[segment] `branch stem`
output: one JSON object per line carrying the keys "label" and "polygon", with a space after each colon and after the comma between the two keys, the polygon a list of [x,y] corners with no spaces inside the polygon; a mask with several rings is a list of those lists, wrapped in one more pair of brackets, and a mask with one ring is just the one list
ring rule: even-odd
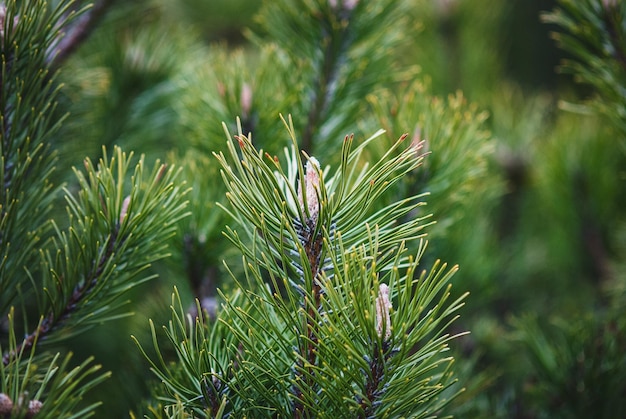
{"label": "branch stem", "polygon": [[90,9],[88,10],[71,24],[67,31],[51,49],[48,53],[47,60],[51,67],[59,67],[71,54],[75,52],[82,43],[89,37],[105,14],[106,10],[115,0],[96,0]]}
{"label": "branch stem", "polygon": [[[305,303],[306,315],[304,321],[304,328],[306,335],[306,339],[303,346],[302,358],[306,360],[306,365],[300,365],[300,367],[306,370],[306,375],[303,380],[305,387],[309,389],[315,385],[311,378],[314,373],[313,369],[317,362],[317,341],[318,343],[317,319],[321,303],[322,289],[318,279],[321,269],[320,263],[323,247],[323,237],[321,234],[315,235],[315,225],[312,223],[307,223],[306,230],[306,236],[303,244],[306,252],[311,272],[312,282],[312,288],[310,294],[311,302],[305,296]],[[297,389],[296,397],[300,400],[296,401],[294,416],[296,418],[306,418],[311,416],[306,412],[301,389]],[[302,378],[302,373],[298,373]]]}
{"label": "branch stem", "polygon": [[374,348],[373,357],[369,364],[370,368],[370,376],[367,378],[365,392],[366,400],[362,400],[360,404],[367,418],[375,417],[376,403],[379,400],[382,393],[381,384],[384,378],[385,364],[386,357],[384,354],[389,348],[388,342],[383,342],[382,351],[377,344]]}
{"label": "branch stem", "polygon": [[[314,144],[313,137],[320,127],[319,126],[330,103],[334,101],[337,80],[343,63],[346,58],[346,53],[348,48],[351,43],[351,39],[348,35],[349,24],[345,24],[338,32],[326,27],[323,28],[322,44],[325,45],[322,61],[319,66],[317,78],[314,81],[314,87],[311,100],[312,106],[309,111],[307,122],[302,138],[300,148],[310,155],[314,154],[313,148]],[[333,25],[327,22],[326,25]]]}
{"label": "branch stem", "polygon": [[614,57],[624,70],[626,70],[626,53],[623,36],[622,35],[621,21],[623,20],[619,13],[620,13],[620,9],[617,7],[610,7],[604,11],[604,19],[610,39],[610,42],[614,49]]}
{"label": "branch stem", "polygon": [[27,335],[21,343],[12,351],[7,352],[3,356],[3,364],[6,366],[17,356],[25,351],[30,350],[38,339],[42,339],[56,328],[65,320],[69,318],[72,313],[76,311],[80,302],[93,291],[104,271],[104,269],[110,259],[115,253],[115,248],[118,243],[118,239],[119,226],[116,226],[110,234],[106,245],[106,249],[85,282],[81,285],[77,285],[65,304],[63,308],[59,313],[55,313],[54,308],[51,308],[46,317],[42,320],[34,331]]}

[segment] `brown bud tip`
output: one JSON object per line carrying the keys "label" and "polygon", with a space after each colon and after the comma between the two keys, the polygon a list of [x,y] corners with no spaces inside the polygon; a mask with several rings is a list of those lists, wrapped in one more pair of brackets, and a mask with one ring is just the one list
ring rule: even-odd
{"label": "brown bud tip", "polygon": [[305,171],[304,187],[299,184],[298,192],[298,196],[301,208],[304,209],[305,203],[308,208],[309,219],[313,224],[317,223],[319,212],[319,201],[318,196],[320,185],[320,165],[318,161],[315,157],[309,157],[305,167],[306,173]]}
{"label": "brown bud tip", "polygon": [[17,25],[19,21],[19,17],[14,15],[13,19],[13,23],[11,26],[5,22],[7,12],[7,8],[3,0],[0,4],[0,42],[4,42],[5,33],[4,28],[11,28],[11,33],[14,33]]}
{"label": "brown bud tip", "polygon": [[389,294],[389,287],[385,284],[380,284],[379,289],[379,293],[375,300],[376,308],[376,330],[379,337],[386,341],[391,337],[391,325],[390,310],[392,309],[392,305]]}
{"label": "brown bud tip", "polygon": [[346,10],[353,10],[356,6],[358,4],[358,0],[344,0],[343,3],[343,5]]}
{"label": "brown bud tip", "polygon": [[224,84],[220,82],[217,83],[217,87],[218,95],[221,97],[225,97],[226,93],[226,88]]}
{"label": "brown bud tip", "polygon": [[242,87],[240,100],[241,100],[242,115],[247,118],[252,107],[252,89],[248,83],[244,83]]}
{"label": "brown bud tip", "polygon": [[124,200],[121,208],[119,220],[120,224],[123,223],[123,222],[126,217],[131,198],[129,194]]}
{"label": "brown bud tip", "polygon": [[165,176],[168,167],[167,164],[162,164],[157,175],[156,180],[158,182],[162,181],[160,180]]}
{"label": "brown bud tip", "polygon": [[13,408],[13,403],[10,397],[4,393],[0,393],[0,415],[5,415],[10,414]]}
{"label": "brown bud tip", "polygon": [[43,403],[40,401],[35,399],[28,402],[28,416],[32,416],[40,412],[41,408],[43,407]]}
{"label": "brown bud tip", "polygon": [[342,9],[349,11],[353,10],[356,6],[358,4],[359,0],[339,0],[339,2],[336,0],[329,0],[329,4],[332,8],[336,10],[341,8]]}

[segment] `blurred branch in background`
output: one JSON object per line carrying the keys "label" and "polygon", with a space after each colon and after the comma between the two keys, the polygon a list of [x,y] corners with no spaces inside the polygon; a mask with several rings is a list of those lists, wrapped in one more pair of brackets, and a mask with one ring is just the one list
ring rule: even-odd
{"label": "blurred branch in background", "polygon": [[99,0],[88,6],[86,10],[81,13],[79,17],[72,22],[66,29],[57,42],[53,44],[51,49],[48,53],[48,60],[51,66],[58,67],[77,50],[82,43],[87,39],[96,28],[104,16],[108,8],[113,4],[115,0]]}

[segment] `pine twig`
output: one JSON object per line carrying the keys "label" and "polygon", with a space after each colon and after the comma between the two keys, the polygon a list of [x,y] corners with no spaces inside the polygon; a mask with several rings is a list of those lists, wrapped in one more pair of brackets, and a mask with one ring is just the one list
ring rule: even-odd
{"label": "pine twig", "polygon": [[606,2],[602,19],[604,20],[609,37],[609,40],[614,49],[614,58],[621,66],[626,71],[626,50],[624,50],[624,41],[622,33],[621,22],[620,10],[618,7],[617,3],[613,4],[610,2]]}
{"label": "pine twig", "polygon": [[51,67],[59,67],[71,54],[75,52],[78,48],[91,34],[97,26],[99,22],[104,16],[109,6],[113,4],[115,0],[96,0],[90,9],[72,23],[65,34],[62,34],[57,44],[52,47],[48,53],[47,60]]}
{"label": "pine twig", "polygon": [[3,355],[3,363],[6,367],[16,355],[32,348],[36,341],[43,338],[50,333],[74,312],[82,300],[91,293],[97,284],[109,259],[116,253],[115,248],[124,242],[117,240],[120,225],[116,225],[109,237],[105,251],[100,259],[94,267],[93,272],[88,281],[81,285],[76,286],[71,296],[62,311],[56,316],[52,308],[47,316],[43,319],[34,331],[27,335],[21,343],[17,346],[15,350],[8,352]]}
{"label": "pine twig", "polygon": [[375,412],[376,408],[380,402],[378,400],[384,390],[379,387],[384,379],[384,363],[387,359],[387,356],[383,355],[389,350],[389,345],[387,341],[383,341],[383,346],[382,351],[380,351],[377,344],[374,351],[374,359],[369,361],[371,378],[366,381],[366,400],[361,400],[360,405],[365,413],[365,417],[368,418],[375,417]]}
{"label": "pine twig", "polygon": [[[321,304],[322,289],[317,279],[321,271],[320,261],[322,252],[323,236],[320,234],[315,234],[317,220],[309,218],[305,227],[304,239],[302,244],[305,249],[311,272],[312,282],[311,296],[313,300],[306,308],[306,299],[305,306],[307,313],[305,321],[305,328],[307,339],[304,348],[303,358],[306,359],[307,365],[300,365],[300,367],[307,369],[307,377],[311,377],[313,373],[312,368],[317,362],[317,357],[316,353],[317,347],[317,321],[315,320],[319,311]],[[305,412],[304,402],[297,401],[294,407],[294,418],[300,418],[309,417]],[[300,390],[296,388],[296,398],[301,399],[302,395]],[[312,388],[312,383],[307,383],[308,388]],[[305,381],[309,381],[305,377]]]}
{"label": "pine twig", "polygon": [[[300,148],[312,156],[314,143],[313,138],[315,131],[319,129],[320,125],[320,121],[329,104],[335,100],[334,93],[340,70],[346,58],[347,52],[352,40],[349,34],[350,27],[349,24],[341,29],[338,36],[339,40],[339,48],[335,50],[334,38],[338,35],[332,34],[332,28],[323,27],[324,34],[322,43],[326,43],[326,47],[323,52],[323,58],[319,68],[318,75],[314,82],[315,89],[311,99],[312,106],[309,111],[306,126],[303,132]],[[329,22],[324,22],[327,26]],[[349,15],[345,17],[348,19]]]}

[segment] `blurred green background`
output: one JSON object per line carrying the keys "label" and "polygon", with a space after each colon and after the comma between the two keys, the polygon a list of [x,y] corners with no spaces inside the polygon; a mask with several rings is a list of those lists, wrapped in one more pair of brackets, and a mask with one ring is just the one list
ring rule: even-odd
{"label": "blurred green background", "polygon": [[[618,145],[620,133],[592,113],[567,113],[560,104],[584,102],[593,92],[557,70],[565,55],[549,36],[556,28],[540,21],[540,13],[554,9],[556,2],[536,0],[405,0],[410,7],[410,27],[400,51],[389,51],[402,65],[420,67],[413,77],[424,85],[423,109],[440,106],[440,118],[483,118],[482,131],[466,132],[469,159],[476,152],[487,159],[482,184],[457,185],[453,176],[441,190],[448,194],[461,193],[458,208],[437,206],[437,191],[433,191],[434,218],[443,222],[433,230],[430,254],[461,266],[455,285],[456,292],[472,292],[456,328],[473,332],[455,343],[460,382],[467,390],[452,403],[448,413],[471,418],[624,417],[626,400],[626,340],[623,333],[625,221],[624,154]],[[101,417],[125,417],[146,398],[151,384],[147,366],[129,338],[131,334],[146,342],[149,338],[148,317],[163,325],[172,284],[178,286],[190,303],[203,277],[224,278],[221,260],[234,257],[219,233],[224,219],[213,203],[223,193],[210,152],[224,146],[223,120],[233,129],[234,116],[246,113],[239,103],[245,84],[254,79],[264,81],[267,92],[287,83],[248,36],[261,0],[142,0],[114,3],[103,22],[62,71],[66,105],[72,115],[59,138],[80,138],[60,144],[65,159],[78,166],[84,157],[98,158],[102,146],[120,145],[135,152],[183,165],[188,182],[195,188],[191,195],[193,216],[183,225],[171,259],[155,267],[161,279],[140,288],[133,297],[135,317],[106,325],[71,344],[85,355],[94,354],[114,375],[93,397],[104,400]],[[288,95],[265,107],[254,93],[255,114],[243,115],[267,148],[278,150],[287,143],[277,115],[264,115],[264,108],[290,113]],[[397,124],[410,121],[403,131],[412,132],[420,107],[399,114]],[[433,146],[433,164],[442,170],[455,163]],[[463,91],[462,106],[454,104],[457,91]],[[474,103],[474,113],[466,114],[466,102]],[[447,225],[448,211],[455,214]],[[482,149],[488,137],[491,145]]]}

